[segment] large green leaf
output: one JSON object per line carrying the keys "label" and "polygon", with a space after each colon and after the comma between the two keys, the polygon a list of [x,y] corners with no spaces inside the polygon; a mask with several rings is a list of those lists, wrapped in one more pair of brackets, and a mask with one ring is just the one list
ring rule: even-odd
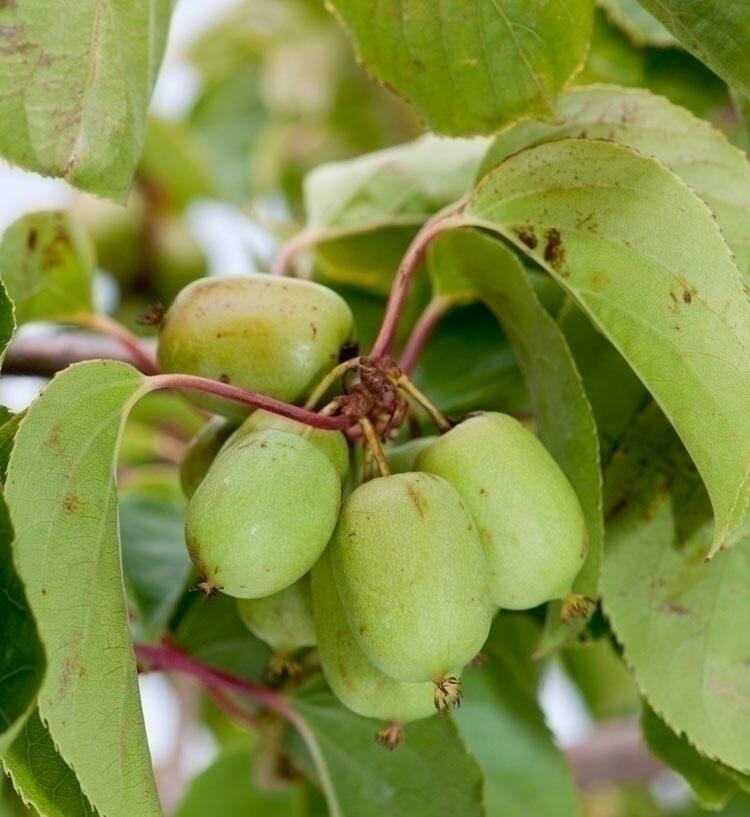
{"label": "large green leaf", "polygon": [[11,742],[24,717],[32,707],[44,675],[45,657],[20,579],[15,571],[11,546],[13,531],[5,500],[0,493],[0,752]]}
{"label": "large green leaf", "polygon": [[373,740],[380,724],[351,713],[335,700],[330,692],[317,690],[309,692],[295,699],[295,706],[314,733],[333,784],[340,817],[402,817],[444,817],[447,813],[467,817],[484,817],[481,799],[481,774],[475,760],[466,750],[453,722],[447,717],[434,717],[407,725],[405,742],[395,752],[388,752]]}
{"label": "large green leaf", "polygon": [[745,2],[708,2],[704,0],[639,0],[640,4],[665,26],[685,48],[705,63],[728,83],[745,94],[750,94],[750,61],[747,57],[750,46],[750,16]]}
{"label": "large green leaf", "polygon": [[660,47],[674,46],[675,41],[671,34],[665,29],[663,25],[635,0],[599,0],[599,4],[604,8],[611,21],[620,27],[631,39],[635,45],[641,46],[648,45]]}
{"label": "large green leaf", "polygon": [[16,0],[0,4],[0,29],[3,33],[3,49],[0,61],[0,154],[15,164],[46,175],[63,177],[77,187],[122,201],[132,181],[143,142],[147,107],[163,55],[172,4],[171,0],[63,0],[51,4],[32,0]]}
{"label": "large green leaf", "polygon": [[374,5],[366,0],[328,0],[329,7],[336,13],[353,40],[355,50],[372,76],[410,101],[433,131],[454,135],[491,133],[518,119],[533,115],[554,119],[556,94],[580,67],[587,53],[593,7],[591,0],[545,0],[531,4],[522,0],[474,0],[468,4],[462,0],[385,0]]}
{"label": "large green leaf", "polygon": [[747,623],[747,588],[750,583],[750,534],[706,565],[704,557],[713,535],[708,498],[688,459],[665,419],[651,409],[643,415],[612,460],[607,472],[605,497],[609,520],[602,576],[602,592],[606,613],[640,689],[650,705],[674,733],[682,734],[700,753],[745,773],[750,772],[750,674],[747,670],[750,653],[750,632]]}
{"label": "large green leaf", "polygon": [[70,215],[64,212],[44,211],[25,215],[8,228],[0,245],[0,275],[14,303],[18,322],[61,318],[92,311],[92,281],[94,266],[93,247],[86,235]]}
{"label": "large green leaf", "polygon": [[362,156],[352,160],[327,164],[315,169],[306,177],[304,188],[308,230],[320,239],[328,239],[388,226],[419,226],[437,211],[466,194],[489,143],[483,139],[440,139],[431,135],[425,135],[412,142]]}
{"label": "large green leaf", "polygon": [[569,300],[558,316],[558,323],[566,338],[581,376],[586,394],[592,406],[599,434],[602,463],[606,463],[617,442],[633,420],[651,401],[646,389],[619,353],[591,322],[584,313]]}
{"label": "large green leaf", "polygon": [[695,193],[707,203],[717,218],[724,236],[735,255],[740,269],[750,283],[750,163],[742,152],[730,143],[722,133],[684,109],[643,89],[628,89],[604,84],[574,89],[560,98],[560,110],[565,121],[555,126],[533,121],[522,123],[497,137],[479,169],[481,176],[506,158],[524,148],[565,137],[584,136],[593,139],[610,139],[658,159],[682,178]]}
{"label": "large green leaf", "polygon": [[92,808],[84,795],[73,771],[61,758],[49,733],[35,711],[26,723],[22,731],[2,759],[2,764],[24,801],[32,806],[41,817],[98,817],[98,813]]}
{"label": "large green leaf", "polygon": [[484,800],[488,817],[571,817],[580,813],[570,772],[560,751],[556,748],[537,701],[535,681],[517,670],[519,662],[529,663],[531,656],[527,653],[518,653],[518,634],[530,629],[537,638],[537,633],[525,617],[501,614],[496,620],[484,652],[488,662],[479,670],[467,670],[463,677],[465,693],[461,708],[455,715],[460,731],[484,772]]}
{"label": "large green leaf", "polygon": [[6,494],[16,533],[14,556],[48,656],[47,674],[38,699],[39,712],[64,760],[75,770],[86,796],[103,817],[157,817],[161,814],[146,742],[124,594],[118,533],[117,500],[114,469],[122,424],[130,406],[148,386],[143,376],[127,364],[99,361],[74,365],[57,376],[28,411],[19,428],[9,467]]}
{"label": "large green leaf", "polygon": [[162,633],[185,589],[192,572],[192,566],[185,546],[184,523],[184,504],[156,494],[150,495],[143,491],[133,491],[121,499],[119,507],[124,571],[131,596],[137,604],[139,615],[135,628],[140,638],[153,639]]}
{"label": "large green leaf", "polygon": [[239,740],[225,747],[214,763],[193,780],[189,789],[176,812],[176,817],[202,817],[218,811],[222,817],[287,817],[298,812],[294,809],[295,792],[293,787],[262,790],[254,779],[252,744],[250,740]]}
{"label": "large green leaf", "polygon": [[[595,421],[573,358],[563,335],[556,323],[538,300],[523,267],[515,255],[497,240],[474,230],[460,230],[443,234],[431,245],[428,256],[431,273],[438,292],[465,292],[477,295],[488,305],[503,326],[524,375],[540,437],[572,483],[583,508],[589,535],[589,555],[574,584],[574,591],[589,596],[596,597],[602,538],[601,493],[598,441]],[[576,625],[564,625],[560,619],[561,605],[552,604],[546,646],[562,642],[576,631]]]}
{"label": "large green leaf", "polygon": [[680,179],[658,162],[612,142],[583,139],[566,139],[530,148],[507,159],[482,179],[466,205],[467,222],[500,232],[549,271],[626,359],[661,406],[684,441],[709,490],[717,523],[713,552],[726,545],[743,520],[750,497],[750,424],[750,306],[737,267],[709,209]]}
{"label": "large green leaf", "polygon": [[9,296],[6,288],[0,276],[0,364],[1,366],[8,345],[13,336],[16,327],[16,323],[13,304]]}
{"label": "large green leaf", "polygon": [[196,658],[220,669],[250,678],[261,678],[271,654],[270,648],[250,632],[239,617],[235,599],[222,594],[208,600],[196,592],[191,598],[189,606],[183,613],[176,628],[176,639],[182,648]]}
{"label": "large green leaf", "polygon": [[743,788],[747,790],[750,785],[750,778],[739,774],[721,764],[702,756],[683,738],[675,734],[654,712],[650,707],[644,705],[641,721],[644,736],[649,747],[655,755],[684,777],[691,787],[698,801],[707,809],[716,810],[720,809],[736,794]]}

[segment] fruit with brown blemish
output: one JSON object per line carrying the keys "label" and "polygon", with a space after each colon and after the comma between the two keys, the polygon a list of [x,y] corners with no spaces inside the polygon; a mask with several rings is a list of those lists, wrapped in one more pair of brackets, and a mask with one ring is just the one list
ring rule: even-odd
{"label": "fruit with brown blemish", "polygon": [[300,436],[268,428],[251,435],[236,445],[221,451],[190,501],[186,519],[186,538],[189,553],[202,578],[201,588],[208,593],[218,590],[239,598],[259,598],[281,591],[306,574],[326,547],[335,526],[341,498],[341,481],[331,461],[315,446]]}
{"label": "fruit with brown blemish", "polygon": [[189,442],[180,464],[180,483],[184,494],[189,500],[208,472],[212,463],[222,447],[235,430],[236,426],[224,418],[218,416],[210,419]]}
{"label": "fruit with brown blemish", "polygon": [[285,676],[293,677],[299,674],[301,668],[294,658],[294,653],[305,647],[315,646],[316,641],[311,602],[310,576],[307,574],[288,587],[272,595],[260,598],[238,600],[237,607],[241,619],[250,631],[274,650],[274,654],[268,663],[268,675],[273,680],[278,680]]}
{"label": "fruit with brown blemish", "polygon": [[418,467],[445,479],[458,490],[477,524],[489,567],[493,600],[502,608],[518,610],[528,609],[553,599],[565,599],[586,557],[588,540],[584,516],[574,489],[558,465],[536,436],[512,417],[498,413],[484,413],[464,421],[436,441],[419,456]]}
{"label": "fruit with brown blemish", "polygon": [[342,480],[348,475],[350,461],[349,448],[345,435],[341,432],[314,428],[298,421],[293,420],[262,409],[257,409],[249,416],[236,431],[227,442],[227,447],[237,444],[255,432],[269,429],[273,429],[299,435],[306,439],[321,450],[331,461]]}
{"label": "fruit with brown blemish", "polygon": [[362,650],[350,628],[336,587],[329,553],[325,552],[311,571],[312,585],[312,603],[319,655],[323,671],[331,690],[346,707],[360,715],[386,721],[386,727],[377,735],[380,741],[392,749],[401,740],[403,724],[435,714],[433,699],[433,684],[428,682],[414,683],[399,681],[384,673],[371,662]]}
{"label": "fruit with brown blemish", "polygon": [[489,594],[486,565],[477,530],[458,492],[446,481],[430,474],[411,472],[373,479],[357,488],[345,502],[330,547],[331,559],[339,593],[351,628],[365,655],[382,671],[396,679],[412,682],[433,682],[440,706],[457,701],[458,688],[453,682],[456,668],[462,667],[478,653],[486,638],[494,609]]}
{"label": "fruit with brown blemish", "polygon": [[[301,400],[328,370],[336,364],[341,346],[352,339],[354,332],[353,316],[348,305],[338,294],[314,282],[257,275],[243,278],[204,278],[182,290],[166,314],[159,337],[158,358],[163,371],[198,375],[290,402]],[[198,405],[231,418],[241,419],[248,415],[248,408],[216,396],[191,393],[187,396]]]}

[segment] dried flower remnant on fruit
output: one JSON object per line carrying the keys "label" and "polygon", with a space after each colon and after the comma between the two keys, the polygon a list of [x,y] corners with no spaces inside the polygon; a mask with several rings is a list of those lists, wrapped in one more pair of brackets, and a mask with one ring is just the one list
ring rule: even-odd
{"label": "dried flower remnant on fruit", "polygon": [[404,731],[402,726],[394,722],[385,725],[382,729],[378,731],[375,738],[377,743],[391,751],[397,748],[404,740]]}
{"label": "dried flower remnant on fruit", "polygon": [[454,676],[449,676],[439,681],[435,682],[434,697],[434,705],[438,713],[443,713],[460,707],[463,694],[461,681]]}

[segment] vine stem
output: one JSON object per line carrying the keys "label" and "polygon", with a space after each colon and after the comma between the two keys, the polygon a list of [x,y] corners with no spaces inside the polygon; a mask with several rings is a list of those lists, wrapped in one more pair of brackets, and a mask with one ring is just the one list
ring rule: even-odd
{"label": "vine stem", "polygon": [[294,261],[299,253],[317,243],[320,238],[319,233],[308,230],[303,230],[283,245],[274,260],[271,267],[271,274],[277,276],[285,276],[290,275]]}
{"label": "vine stem", "polygon": [[81,313],[64,318],[65,322],[111,337],[127,350],[136,366],[144,373],[150,375],[157,375],[161,371],[155,359],[145,348],[138,337],[120,323],[107,315],[99,313]]}
{"label": "vine stem", "polygon": [[412,373],[425,347],[436,327],[452,306],[456,303],[457,299],[449,296],[435,296],[429,302],[414,327],[397,366],[406,374]]}
{"label": "vine stem", "polygon": [[440,213],[424,225],[410,245],[397,271],[379,333],[371,352],[371,357],[384,357],[390,355],[402,312],[404,308],[412,280],[432,240],[445,231],[466,225],[466,221],[459,209],[463,207],[463,202]]}
{"label": "vine stem", "polygon": [[150,390],[171,388],[202,392],[256,408],[260,408],[319,429],[332,430],[342,430],[351,426],[354,420],[341,416],[329,416],[308,410],[258,393],[247,391],[232,385],[194,375],[176,373],[155,375],[150,378],[149,384]]}
{"label": "vine stem", "polygon": [[171,644],[165,643],[159,646],[140,644],[134,646],[136,657],[146,668],[184,673],[196,678],[219,703],[228,705],[229,712],[247,725],[254,723],[250,715],[233,706],[226,696],[227,691],[246,697],[280,716],[296,729],[308,749],[319,776],[321,786],[328,802],[331,817],[342,817],[334,787],[322,752],[314,734],[304,719],[291,705],[286,697],[259,684],[221,670],[213,668],[195,660]]}

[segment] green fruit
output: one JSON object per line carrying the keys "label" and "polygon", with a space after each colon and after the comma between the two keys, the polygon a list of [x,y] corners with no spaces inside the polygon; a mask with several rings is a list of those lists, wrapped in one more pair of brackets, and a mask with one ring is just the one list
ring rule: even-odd
{"label": "green fruit", "polygon": [[233,445],[244,439],[249,435],[261,430],[274,429],[302,436],[322,451],[331,461],[342,480],[346,478],[349,470],[349,447],[345,436],[340,432],[314,428],[305,424],[258,408],[249,416],[237,430],[228,442],[228,446]]}
{"label": "green fruit", "polygon": [[135,190],[131,193],[126,207],[103,200],[90,197],[82,197],[76,204],[73,211],[76,218],[84,227],[92,239],[96,249],[98,267],[112,275],[124,287],[129,286],[138,275],[143,251],[143,225],[145,217],[145,204],[143,198]]}
{"label": "green fruit", "polygon": [[151,289],[162,304],[170,304],[181,290],[192,282],[204,276],[207,270],[206,259],[200,246],[183,221],[172,216],[163,216],[153,223],[153,233],[151,253]]}
{"label": "green fruit", "polygon": [[226,441],[235,430],[235,425],[221,417],[212,417],[192,439],[188,445],[180,465],[180,483],[186,498],[191,498],[207,473],[215,458]]}
{"label": "green fruit", "polygon": [[487,585],[487,569],[477,531],[457,491],[441,478],[416,472],[374,479],[357,488],[345,502],[331,545],[331,558],[341,599],[350,625],[365,654],[380,670],[402,681],[439,683],[476,656],[486,639],[493,611]]}
{"label": "green fruit", "polygon": [[326,551],[311,571],[313,609],[320,660],[327,681],[333,692],[346,707],[360,715],[402,724],[435,714],[432,683],[410,683],[397,680],[382,672],[368,660],[349,627],[335,583],[330,558]]}
{"label": "green fruit", "polygon": [[478,527],[489,566],[493,598],[503,609],[530,609],[548,600],[565,598],[585,559],[588,541],[584,517],[575,492],[560,468],[535,435],[510,416],[497,413],[486,413],[466,420],[439,439],[418,458],[418,468],[447,479],[462,495]]}
{"label": "green fruit", "polygon": [[438,438],[434,436],[427,436],[413,439],[399,445],[389,446],[385,448],[386,459],[392,473],[401,473],[410,472],[415,470],[417,458],[422,452]]}
{"label": "green fruit", "polygon": [[330,461],[320,450],[300,436],[274,430],[259,431],[219,454],[188,505],[186,523],[187,546],[192,559],[203,579],[202,587],[207,592],[221,590],[238,598],[258,598],[276,593],[290,585],[309,571],[324,549],[334,528],[340,504],[341,486],[339,477]]}
{"label": "green fruit", "polygon": [[[210,278],[196,281],[180,293],[165,316],[159,340],[158,357],[162,369],[167,372],[182,372],[218,380],[289,402],[299,401],[337,361],[341,346],[352,338],[354,328],[351,310],[339,295],[313,282],[257,275],[243,278]],[[248,408],[213,396],[191,394],[190,399],[204,408],[236,418],[247,416]]]}
{"label": "green fruit", "polygon": [[281,653],[290,654],[298,649],[315,645],[316,641],[311,605],[310,575],[305,576],[279,592],[263,598],[241,599],[237,602],[238,612],[244,623],[251,632],[275,650]]}

